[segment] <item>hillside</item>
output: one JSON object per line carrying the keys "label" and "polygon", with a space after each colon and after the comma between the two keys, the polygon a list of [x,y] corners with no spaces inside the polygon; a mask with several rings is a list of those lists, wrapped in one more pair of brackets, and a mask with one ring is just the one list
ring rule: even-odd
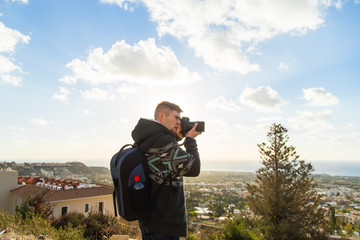
{"label": "hillside", "polygon": [[111,185],[111,181],[110,170],[104,167],[87,167],[84,163],[78,162],[54,163],[18,163],[14,162],[0,162],[0,168],[7,169],[5,168],[10,168],[18,171],[19,176],[39,176],[42,178],[78,179],[79,180],[89,182],[94,182],[106,184]]}
{"label": "hillside", "polygon": [[[112,181],[110,171],[107,167],[87,166],[81,162],[51,163],[17,163],[13,161],[11,162],[0,162],[0,168],[4,169],[9,167],[14,170],[18,171],[19,176],[39,176],[43,178],[52,178],[50,177],[65,179],[74,179],[94,183],[100,183],[110,185],[112,185]],[[224,183],[222,184],[241,182],[247,183],[255,180],[255,173],[245,172],[217,171],[201,171],[200,175],[194,178],[190,177],[184,178],[186,183],[194,184],[203,182],[210,183]],[[332,176],[324,174],[314,174],[313,176],[315,181],[321,184],[332,182],[345,187],[350,187],[360,191],[360,177],[338,176]]]}

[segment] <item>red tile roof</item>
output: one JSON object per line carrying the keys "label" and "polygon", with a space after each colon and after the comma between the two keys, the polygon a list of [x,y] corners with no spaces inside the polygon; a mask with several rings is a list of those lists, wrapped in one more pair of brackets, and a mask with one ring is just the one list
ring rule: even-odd
{"label": "red tile roof", "polygon": [[51,190],[43,188],[38,186],[32,185],[24,185],[9,191],[13,194],[20,197],[25,198],[29,197],[30,195],[34,197],[42,195],[44,196],[44,200],[48,202],[58,201],[62,201],[72,199],[86,198],[93,197],[108,195],[112,194],[114,189],[113,187],[104,185],[100,185],[95,187],[84,188],[64,190]]}

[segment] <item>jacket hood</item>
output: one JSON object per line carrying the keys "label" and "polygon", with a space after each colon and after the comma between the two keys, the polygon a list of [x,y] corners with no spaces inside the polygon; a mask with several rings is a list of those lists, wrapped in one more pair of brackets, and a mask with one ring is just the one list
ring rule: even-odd
{"label": "jacket hood", "polygon": [[172,134],[171,133],[166,127],[154,120],[152,120],[141,118],[138,122],[133,131],[132,132],[132,137],[136,144],[137,143],[138,144],[139,143],[147,137],[155,133],[159,132],[163,132],[168,134]]}

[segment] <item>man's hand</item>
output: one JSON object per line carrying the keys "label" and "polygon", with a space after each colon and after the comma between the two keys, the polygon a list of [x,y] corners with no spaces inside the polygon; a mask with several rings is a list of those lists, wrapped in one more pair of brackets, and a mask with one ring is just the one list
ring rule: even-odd
{"label": "man's hand", "polygon": [[198,124],[198,122],[196,122],[193,127],[186,135],[186,137],[189,137],[194,138],[199,135],[201,134],[201,132],[197,132],[196,129],[196,128]]}

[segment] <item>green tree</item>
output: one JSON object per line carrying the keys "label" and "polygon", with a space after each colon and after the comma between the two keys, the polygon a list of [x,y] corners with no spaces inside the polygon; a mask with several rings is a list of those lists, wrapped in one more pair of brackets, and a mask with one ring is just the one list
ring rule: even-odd
{"label": "green tree", "polygon": [[351,224],[347,223],[344,228],[344,232],[345,231],[347,236],[351,237],[353,235],[354,229],[353,231],[353,226]]}
{"label": "green tree", "polygon": [[45,196],[47,192],[45,190],[43,193],[34,197],[31,194],[19,207],[17,204],[16,208],[16,212],[18,216],[19,214],[22,218],[26,218],[30,213],[35,213],[33,214],[38,215],[44,218],[48,218],[51,214],[53,210],[54,206],[52,206],[48,203],[45,201],[44,196]]}
{"label": "green tree", "polygon": [[287,146],[289,138],[287,134],[287,129],[280,124],[273,124],[267,134],[269,145],[265,143],[258,144],[263,166],[256,171],[256,176],[255,183],[246,186],[249,193],[248,198],[248,205],[251,211],[260,219],[265,239],[273,240],[310,239],[325,239],[328,231],[326,218],[323,210],[319,208],[320,198],[315,189],[316,186],[311,175],[313,168],[311,164],[299,159],[294,146]]}
{"label": "green tree", "polygon": [[225,206],[222,200],[221,201],[221,197],[217,197],[217,199],[214,203],[209,206],[210,210],[213,212],[213,216],[215,217],[219,217],[223,214],[225,213],[225,209],[224,211]]}
{"label": "green tree", "polygon": [[335,231],[339,231],[340,229],[338,225],[336,216],[336,212],[334,207],[330,207],[329,210],[330,211],[329,214],[330,215],[329,218],[329,229],[331,233],[334,233]]}
{"label": "green tree", "polygon": [[218,239],[221,240],[258,240],[263,239],[262,234],[256,229],[254,225],[250,223],[251,222],[246,219],[241,218],[237,218],[234,220],[230,220],[226,221],[225,226],[221,234]]}

